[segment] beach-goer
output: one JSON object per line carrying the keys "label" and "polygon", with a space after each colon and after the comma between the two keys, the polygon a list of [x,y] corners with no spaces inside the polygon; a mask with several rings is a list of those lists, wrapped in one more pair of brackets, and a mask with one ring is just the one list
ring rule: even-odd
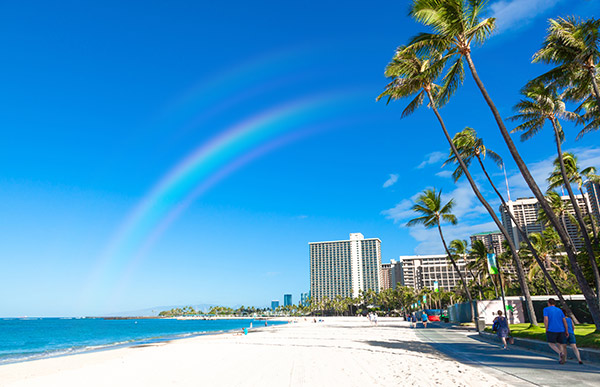
{"label": "beach-goer", "polygon": [[253,325],[251,321],[250,324],[249,328],[252,329]]}
{"label": "beach-goer", "polygon": [[[572,349],[575,354],[579,364],[583,364],[582,360],[581,359],[579,351],[576,344],[576,340],[574,330],[574,326],[571,318],[569,317],[565,317],[565,319],[567,323],[568,330],[567,345],[569,345]],[[562,307],[561,309],[565,314],[565,311]]]}
{"label": "beach-goer", "polygon": [[411,321],[411,327],[414,328],[416,327],[417,321],[416,313],[414,312],[412,312]]}
{"label": "beach-goer", "polygon": [[547,340],[549,347],[559,355],[559,363],[563,365],[566,361],[566,341],[569,335],[568,328],[564,313],[559,308],[555,306],[555,300],[551,298],[547,301],[548,306],[544,308],[543,313]]}
{"label": "beach-goer", "polygon": [[426,313],[425,312],[424,310],[421,317],[424,328],[428,327],[427,326],[428,321],[428,317]]}
{"label": "beach-goer", "polygon": [[266,328],[268,325],[268,323],[265,319],[265,323],[264,324]]}
{"label": "beach-goer", "polygon": [[377,326],[377,317],[378,319],[377,313],[374,312],[372,316],[372,320],[375,326],[376,324]]}
{"label": "beach-goer", "polygon": [[503,349],[508,349],[506,340],[510,333],[509,324],[507,318],[503,314],[501,310],[498,310],[498,315],[493,321],[493,327],[496,331],[498,336],[501,340],[503,345]]}

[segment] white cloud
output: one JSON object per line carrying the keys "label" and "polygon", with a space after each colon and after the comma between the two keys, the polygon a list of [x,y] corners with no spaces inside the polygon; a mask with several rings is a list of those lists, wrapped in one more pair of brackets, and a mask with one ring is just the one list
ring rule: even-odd
{"label": "white cloud", "polygon": [[435,174],[436,176],[444,178],[448,178],[452,177],[453,171],[447,170],[443,170]]}
{"label": "white cloud", "polygon": [[445,153],[437,151],[429,153],[425,156],[425,160],[418,165],[416,169],[421,169],[428,165],[431,165],[436,163],[442,160],[446,155],[446,153]]}
{"label": "white cloud", "polygon": [[538,16],[542,15],[563,0],[503,0],[492,3],[490,6],[492,12],[491,16],[496,18],[496,24],[497,30],[499,33],[513,29],[517,29],[526,25]]}
{"label": "white cloud", "polygon": [[[454,198],[454,205],[452,213],[458,218],[459,222],[470,219],[478,218],[482,215],[488,214],[484,207],[478,201],[476,197],[472,192],[470,186],[467,181],[460,181],[454,190],[448,193],[442,191],[442,201],[445,203]],[[413,205],[415,200],[421,192],[419,192],[410,199],[404,199],[392,208],[385,210],[381,212],[386,218],[394,221],[394,223],[405,223],[418,215],[410,209]]]}
{"label": "white cloud", "polygon": [[383,185],[383,188],[387,188],[393,185],[398,181],[399,175],[397,174],[390,174],[388,180],[385,181]]}
{"label": "white cloud", "polygon": [[[547,184],[546,180],[553,169],[553,161],[557,156],[553,155],[545,159],[534,163],[528,163],[529,170],[540,188],[544,193],[547,188]],[[591,166],[600,167],[600,148],[579,147],[579,148],[562,149],[565,151],[574,153],[578,158],[578,164],[581,169]],[[511,199],[514,200],[521,197],[534,197],[532,193],[519,171],[518,170],[510,175],[508,179]]]}
{"label": "white cloud", "polygon": [[[445,252],[437,228],[429,229],[419,226],[410,229],[409,234],[420,243],[414,249],[415,254],[440,254]],[[469,241],[470,235],[480,232],[497,230],[497,227],[493,221],[475,224],[458,224],[455,226],[443,225],[442,228],[444,234],[444,238],[448,244],[455,239],[465,240]]]}

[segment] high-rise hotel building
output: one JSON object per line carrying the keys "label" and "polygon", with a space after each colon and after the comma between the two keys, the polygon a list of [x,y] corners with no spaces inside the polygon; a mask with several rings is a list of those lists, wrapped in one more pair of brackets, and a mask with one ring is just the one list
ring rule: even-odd
{"label": "high-rise hotel building", "polygon": [[[526,234],[543,232],[545,226],[538,221],[538,214],[540,207],[538,200],[535,198],[520,198],[514,201],[508,201],[505,208],[502,204],[500,207],[502,222],[517,248],[524,239],[519,233],[515,224],[509,216],[509,210],[513,214],[517,222]],[[567,218],[565,220],[567,231],[573,241],[576,248],[579,249],[583,247],[583,241],[579,236],[579,227]],[[584,217],[589,214],[586,201],[589,199],[589,195],[585,193],[585,197],[581,195],[575,195],[578,205]],[[561,196],[561,200],[569,207],[569,212],[574,215],[575,212],[571,205],[569,196]]]}
{"label": "high-rise hotel building", "polygon": [[320,300],[326,297],[330,299],[339,295],[343,297],[358,297],[359,291],[371,289],[379,293],[381,286],[381,240],[377,238],[371,238],[365,239],[361,233],[352,233],[349,240],[318,242],[309,242],[310,252],[310,267],[311,297],[316,300]]}

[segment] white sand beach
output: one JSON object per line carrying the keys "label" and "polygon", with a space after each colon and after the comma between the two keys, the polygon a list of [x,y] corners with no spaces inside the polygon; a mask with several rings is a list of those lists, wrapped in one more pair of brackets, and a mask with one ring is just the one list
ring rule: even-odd
{"label": "white sand beach", "polygon": [[366,318],[325,318],[323,323],[301,320],[296,323],[253,330],[247,336],[228,334],[211,335],[168,342],[46,359],[0,366],[0,386],[9,386],[199,386],[395,386],[402,385],[425,386],[437,385],[452,386],[505,386],[502,382],[476,368],[462,364],[445,356],[419,340],[405,322],[395,319],[380,318],[378,326],[372,326]]}

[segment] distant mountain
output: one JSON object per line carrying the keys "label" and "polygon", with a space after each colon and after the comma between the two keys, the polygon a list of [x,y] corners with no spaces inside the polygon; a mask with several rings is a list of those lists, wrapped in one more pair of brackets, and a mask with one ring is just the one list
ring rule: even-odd
{"label": "distant mountain", "polygon": [[176,308],[182,308],[188,306],[192,306],[195,310],[204,312],[208,312],[210,308],[218,305],[214,304],[201,304],[191,305],[181,305],[159,306],[154,307],[150,308],[131,311],[114,313],[108,314],[102,317],[152,317],[157,316],[161,311],[165,311],[170,310]]}

